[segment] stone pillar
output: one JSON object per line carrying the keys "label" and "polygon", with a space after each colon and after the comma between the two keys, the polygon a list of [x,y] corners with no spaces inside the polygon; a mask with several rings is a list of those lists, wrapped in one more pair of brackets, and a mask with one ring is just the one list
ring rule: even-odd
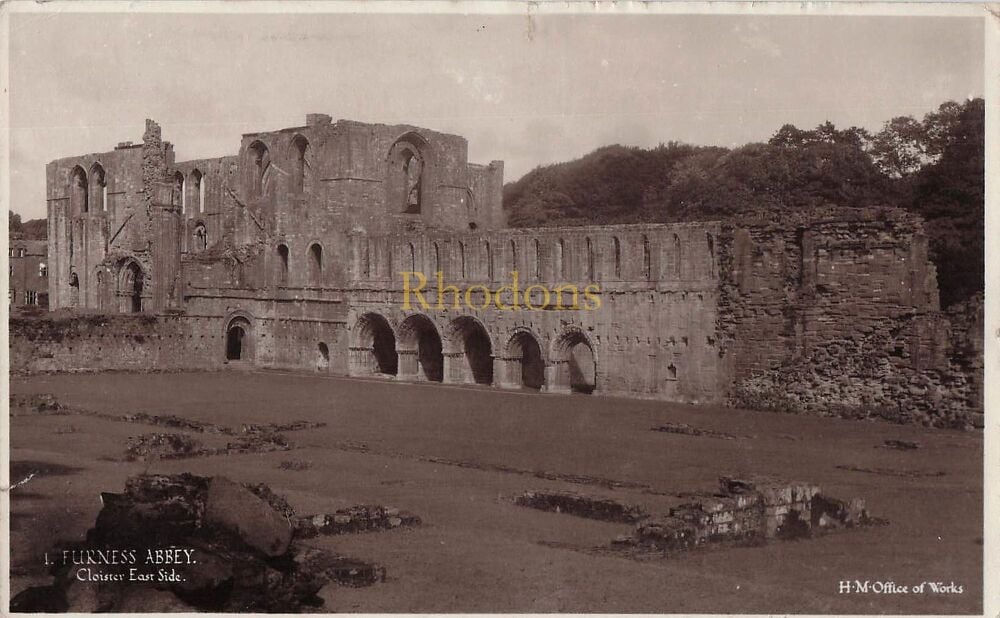
{"label": "stone pillar", "polygon": [[444,369],[443,374],[443,383],[466,384],[473,383],[471,372],[468,368],[464,352],[443,352]]}
{"label": "stone pillar", "polygon": [[546,365],[545,370],[545,383],[543,387],[545,392],[554,393],[571,393],[571,386],[569,382],[569,373],[568,360],[555,360]]}
{"label": "stone pillar", "polygon": [[494,360],[494,381],[497,387],[507,389],[517,389],[522,386],[521,375],[521,357],[496,357]]}
{"label": "stone pillar", "polygon": [[351,346],[349,349],[349,362],[348,371],[350,376],[361,377],[374,375],[376,371],[375,361],[373,348],[369,347],[363,347]]}
{"label": "stone pillar", "polygon": [[397,379],[403,381],[422,381],[425,379],[422,373],[418,357],[418,350],[398,350],[397,353],[398,360]]}

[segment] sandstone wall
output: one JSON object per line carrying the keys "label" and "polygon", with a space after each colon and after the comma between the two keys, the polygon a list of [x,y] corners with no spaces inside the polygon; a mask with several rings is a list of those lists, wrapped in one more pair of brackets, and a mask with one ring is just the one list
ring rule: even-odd
{"label": "sandstone wall", "polygon": [[161,370],[205,369],[218,367],[216,338],[223,336],[222,332],[211,332],[196,320],[160,315],[62,315],[31,318],[12,318],[10,322],[10,369],[13,374],[55,371],[64,372],[82,372],[112,370],[150,371]]}
{"label": "sandstone wall", "polygon": [[982,409],[980,378],[975,375],[976,337],[975,315],[965,320],[962,332],[953,332],[949,314],[938,311],[935,267],[927,260],[927,243],[920,219],[892,210],[845,211],[839,208],[813,220],[728,229],[724,252],[721,321],[733,379],[729,402],[738,406],[859,416],[873,416],[951,426],[980,422]]}

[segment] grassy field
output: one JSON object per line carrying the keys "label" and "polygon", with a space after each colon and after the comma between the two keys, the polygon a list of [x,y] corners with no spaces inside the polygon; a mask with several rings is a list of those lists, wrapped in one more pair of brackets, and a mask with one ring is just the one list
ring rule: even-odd
{"label": "grassy field", "polygon": [[[99,491],[121,491],[126,477],[143,472],[189,472],[268,484],[304,515],[365,503],[386,504],[417,513],[425,523],[417,528],[314,539],[308,542],[387,567],[387,581],[368,588],[325,587],[325,612],[522,612],[981,613],[982,592],[983,435],[905,426],[578,395],[566,396],[266,372],[222,373],[54,375],[12,379],[13,394],[53,393],[61,403],[100,412],[169,414],[236,427],[244,423],[323,421],[327,426],[285,434],[298,448],[285,452],[134,462],[121,462],[128,437],[166,429],[84,416],[15,415],[11,420],[12,483],[31,470],[39,474],[12,492],[12,592],[43,580],[42,554],[56,538],[81,539],[100,509]],[[672,494],[714,490],[720,474],[764,474],[812,482],[836,497],[864,497],[873,513],[891,524],[797,541],[775,541],[759,546],[700,550],[677,556],[638,560],[596,550],[633,527],[520,508],[509,497],[528,489],[563,489],[612,497],[662,511],[679,500]],[[928,581],[959,584],[963,594],[838,594],[840,580],[867,580],[908,585]],[[650,431],[668,421],[739,436],[734,440]],[[625,482],[627,490],[569,481],[578,476]],[[917,441],[922,447],[911,451],[877,448],[889,439]]]}

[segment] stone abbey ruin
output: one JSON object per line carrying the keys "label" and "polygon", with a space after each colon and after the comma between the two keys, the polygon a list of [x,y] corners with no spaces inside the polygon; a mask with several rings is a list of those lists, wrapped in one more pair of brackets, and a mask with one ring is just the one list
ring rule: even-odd
{"label": "stone abbey ruin", "polygon": [[[943,313],[921,219],[899,210],[831,208],[778,221],[762,220],[535,228],[506,228],[502,200],[503,162],[469,163],[465,138],[413,127],[367,124],[310,113],[304,126],[244,135],[237,155],[180,162],[156,123],[148,120],[141,143],[126,142],[107,152],[58,159],[47,166],[50,307],[57,312],[42,320],[16,319],[12,322],[11,363],[13,372],[114,369],[141,370],[219,369],[228,366],[299,369],[342,375],[606,394],[677,401],[882,417],[951,426],[982,422],[982,305],[970,304]],[[458,287],[508,285],[515,270],[523,287],[600,284],[600,308],[588,311],[550,305],[537,311],[402,306],[402,271],[423,272],[432,283],[436,272]]]}

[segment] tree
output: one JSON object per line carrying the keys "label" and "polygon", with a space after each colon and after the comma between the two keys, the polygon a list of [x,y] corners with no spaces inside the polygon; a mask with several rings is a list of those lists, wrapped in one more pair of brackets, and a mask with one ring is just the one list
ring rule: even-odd
{"label": "tree", "polygon": [[9,210],[9,239],[12,240],[21,239],[23,236],[23,228],[20,215]]}

